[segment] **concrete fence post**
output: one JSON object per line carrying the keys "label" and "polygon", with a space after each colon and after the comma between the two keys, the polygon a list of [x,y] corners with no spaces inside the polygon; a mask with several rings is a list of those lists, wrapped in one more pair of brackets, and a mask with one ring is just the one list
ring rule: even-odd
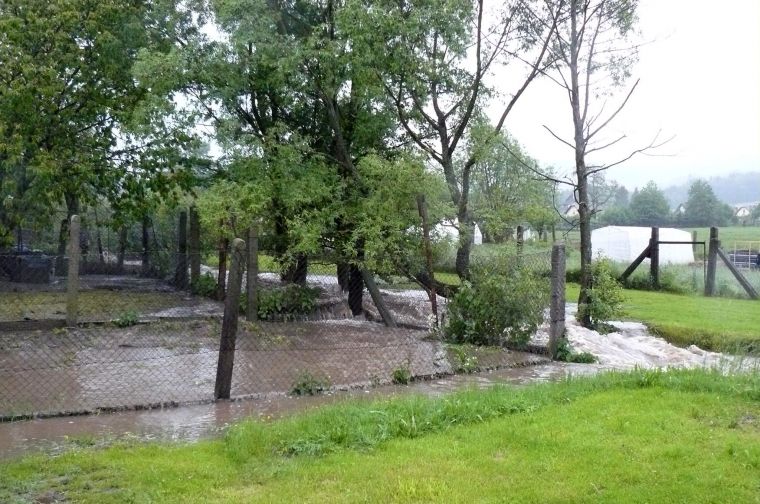
{"label": "concrete fence post", "polygon": [[560,339],[565,337],[565,286],[566,264],[565,246],[564,243],[555,243],[552,248],[551,257],[551,287],[550,310],[550,331],[549,352],[553,360],[556,356]]}
{"label": "concrete fence post", "polygon": [[66,296],[66,324],[70,327],[76,326],[78,322],[78,304],[79,282],[80,244],[80,217],[77,215],[72,215],[70,221],[68,247],[67,289]]}
{"label": "concrete fence post", "polygon": [[237,238],[232,242],[231,253],[232,257],[229,278],[225,300],[223,320],[220,341],[219,353],[215,387],[215,399],[229,399],[231,390],[239,312],[239,300],[241,291],[242,277],[245,266],[246,245],[242,239]]}

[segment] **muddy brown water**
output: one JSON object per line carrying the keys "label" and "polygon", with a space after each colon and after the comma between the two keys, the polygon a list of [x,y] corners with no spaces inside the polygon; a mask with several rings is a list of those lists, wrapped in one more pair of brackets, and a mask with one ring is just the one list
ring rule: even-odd
{"label": "muddy brown water", "polygon": [[517,367],[467,375],[453,375],[436,379],[415,382],[406,386],[388,385],[367,389],[355,389],[314,396],[297,397],[284,394],[272,394],[265,397],[149,410],[131,411],[81,416],[47,418],[0,423],[0,458],[9,459],[36,452],[55,454],[75,446],[88,445],[103,445],[118,440],[190,442],[220,435],[230,425],[248,418],[261,419],[273,419],[325,405],[352,400],[372,400],[410,394],[437,396],[465,388],[476,387],[484,388],[497,384],[511,384],[515,385],[560,379],[570,374],[577,375],[593,373],[602,370],[604,366],[554,363],[540,365]]}

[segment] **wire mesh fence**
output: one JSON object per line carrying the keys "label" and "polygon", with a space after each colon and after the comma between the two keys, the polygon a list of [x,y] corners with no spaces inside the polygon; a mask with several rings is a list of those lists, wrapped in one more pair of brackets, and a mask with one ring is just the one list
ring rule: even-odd
{"label": "wire mesh fence", "polygon": [[[467,286],[502,285],[501,295],[523,288],[518,303],[532,302],[537,333],[547,332],[552,271],[549,253],[494,256],[490,261],[472,265],[471,281],[460,285],[448,299],[438,296],[439,324],[434,324],[429,293],[419,286],[378,278],[373,290],[360,275],[349,276],[349,283],[339,281],[341,268],[334,264],[335,275],[326,274],[327,263],[320,266],[318,274],[305,273],[302,283],[284,282],[280,273],[264,272],[249,276],[252,253],[230,247],[226,267],[203,265],[194,273],[189,257],[194,251],[172,252],[165,247],[124,256],[124,268],[89,269],[85,257],[71,270],[72,248],[63,257],[34,250],[8,250],[0,254],[0,416],[5,420],[35,416],[58,415],[203,402],[217,399],[224,360],[230,356],[229,396],[235,398],[273,394],[311,394],[329,390],[374,386],[454,373],[543,362],[545,356],[516,351],[503,336],[509,329],[494,324],[482,327],[496,336],[481,342],[456,339],[450,330],[452,305],[463,306]],[[145,267],[145,260],[163,265],[154,269]],[[526,339],[520,348],[537,351]],[[253,292],[255,296],[254,313],[248,298]],[[390,327],[383,312],[389,313],[393,323]],[[79,270],[72,284],[72,270]]]}

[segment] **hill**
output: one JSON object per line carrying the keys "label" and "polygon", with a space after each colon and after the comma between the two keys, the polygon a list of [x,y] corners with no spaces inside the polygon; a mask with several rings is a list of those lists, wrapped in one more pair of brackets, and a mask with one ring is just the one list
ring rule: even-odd
{"label": "hill", "polygon": [[[734,173],[723,176],[712,177],[707,180],[720,200],[731,205],[743,203],[760,201],[760,172],[750,172],[746,173]],[[686,201],[688,197],[688,190],[691,184],[695,179],[691,178],[687,181],[678,185],[673,185],[663,190],[664,193],[672,208]]]}

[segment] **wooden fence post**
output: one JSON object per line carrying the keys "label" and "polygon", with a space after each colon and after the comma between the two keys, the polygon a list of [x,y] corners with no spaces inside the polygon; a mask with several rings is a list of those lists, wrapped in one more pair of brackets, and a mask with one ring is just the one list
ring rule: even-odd
{"label": "wooden fence post", "polygon": [[517,227],[516,234],[517,252],[518,256],[522,255],[523,251],[524,237],[524,230],[522,225],[518,225]]}
{"label": "wooden fence post", "polygon": [[439,323],[437,303],[437,295],[435,285],[435,277],[431,242],[430,238],[430,234],[428,213],[425,195],[421,193],[417,197],[418,211],[421,219],[423,236],[423,251],[425,258],[425,262],[427,273],[430,278],[431,287],[428,291],[428,295],[430,300],[432,313],[435,319],[436,329]]}
{"label": "wooden fence post", "polygon": [[695,229],[691,234],[692,234],[692,242],[694,242],[692,245],[694,255],[696,259],[696,257],[698,253],[698,244],[696,243],[698,240],[698,233]]}
{"label": "wooden fence post", "polygon": [[229,279],[229,283],[225,299],[224,314],[221,333],[217,371],[215,385],[215,399],[229,399],[231,390],[239,312],[239,299],[241,290],[242,276],[245,263],[245,242],[237,237],[232,243],[231,252],[232,256]]}
{"label": "wooden fence post", "polygon": [[80,244],[80,217],[77,215],[71,215],[69,230],[68,251],[67,286],[66,303],[66,324],[70,327],[76,326],[78,321],[78,302],[79,280]]}
{"label": "wooden fence post", "polygon": [[184,290],[188,288],[188,262],[187,251],[188,245],[187,226],[188,216],[186,211],[181,211],[179,215],[178,232],[178,244],[177,257],[174,280],[174,284],[176,288]]}
{"label": "wooden fence post", "polygon": [[258,279],[258,231],[257,224],[254,223],[248,230],[248,247],[247,270],[246,285],[247,299],[246,312],[247,320],[252,322],[258,320],[257,312],[258,308],[258,287],[257,283]]}
{"label": "wooden fence post", "polygon": [[718,250],[720,246],[718,227],[710,227],[710,236],[707,263],[707,276],[705,282],[705,296],[713,296],[715,293],[715,285],[717,264]]}
{"label": "wooden fence post", "polygon": [[190,273],[190,287],[197,284],[200,277],[201,265],[200,238],[200,227],[199,216],[196,207],[190,207],[189,216],[189,251]]}
{"label": "wooden fence post", "polygon": [[553,360],[556,356],[560,338],[565,338],[565,286],[566,264],[565,247],[564,243],[555,243],[552,248],[551,259],[551,288],[550,311],[550,331],[549,352]]}
{"label": "wooden fence post", "polygon": [[220,237],[218,247],[218,266],[217,289],[217,299],[221,301],[225,299],[227,272],[227,251],[229,244],[229,240],[224,235],[224,219],[220,219],[219,225],[220,227]]}
{"label": "wooden fence post", "polygon": [[659,288],[659,227],[651,227],[650,250],[650,277],[654,288]]}

